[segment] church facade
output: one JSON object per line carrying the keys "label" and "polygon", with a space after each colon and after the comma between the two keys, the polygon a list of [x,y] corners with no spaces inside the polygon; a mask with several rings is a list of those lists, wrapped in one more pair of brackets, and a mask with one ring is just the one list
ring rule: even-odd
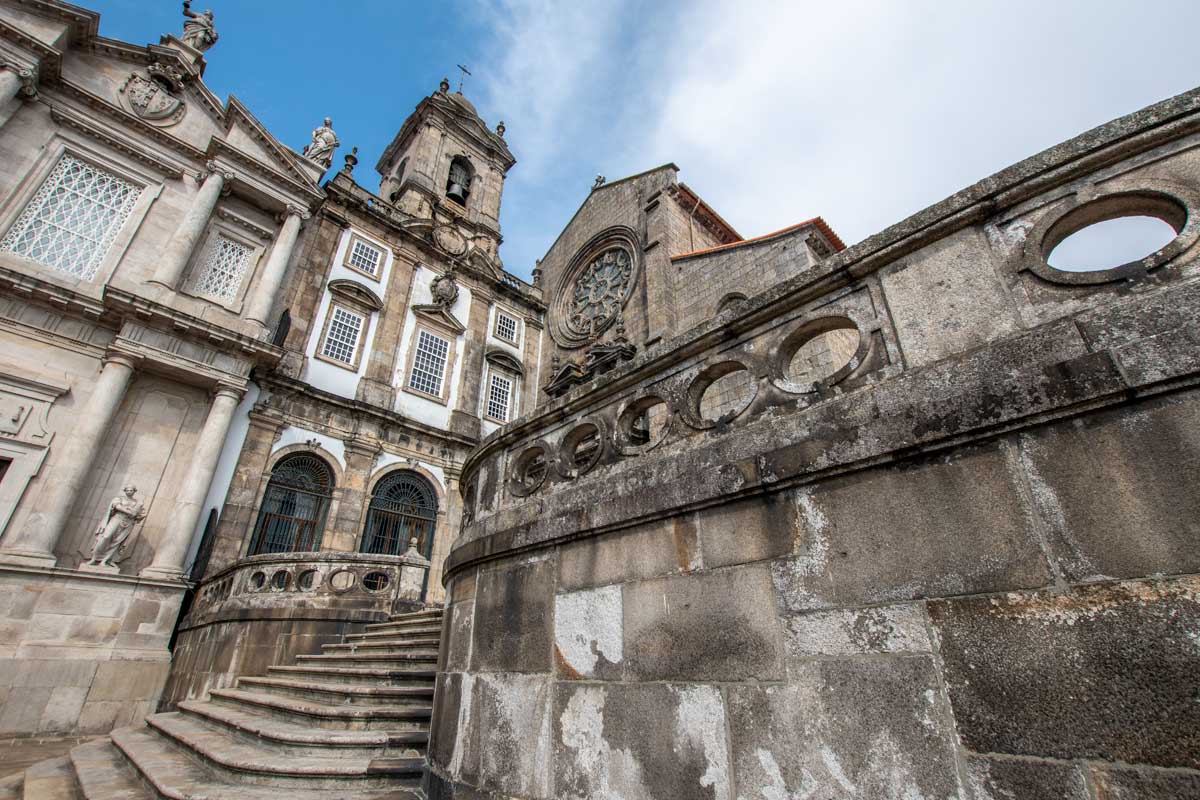
{"label": "church facade", "polygon": [[[1200,797],[1200,716],[1196,709],[1200,431],[1200,89],[1161,102],[1035,155],[849,248],[820,217],[746,240],[667,165],[615,181],[599,178],[526,282],[506,272],[499,257],[504,179],[515,164],[503,121],[491,126],[445,80],[415,105],[370,175],[327,117],[310,131],[268,131],[236,97],[221,102],[204,83],[207,53],[220,44],[215,16],[183,4],[183,31],[143,47],[100,37],[98,15],[57,0],[0,0],[0,738],[107,735],[0,782],[0,797],[74,796],[483,800],[742,798],[1124,800]],[[1050,253],[1079,230],[1130,215],[1161,219],[1174,237],[1145,257],[1095,270],[1052,267]]]}

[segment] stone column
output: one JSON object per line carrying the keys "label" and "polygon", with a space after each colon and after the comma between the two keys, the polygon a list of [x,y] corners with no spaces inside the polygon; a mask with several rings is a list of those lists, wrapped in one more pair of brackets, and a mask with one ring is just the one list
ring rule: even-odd
{"label": "stone column", "polygon": [[296,243],[302,221],[310,216],[306,210],[300,207],[288,205],[286,217],[276,239],[269,258],[256,288],[248,304],[245,316],[250,320],[258,323],[264,327],[269,329],[268,320],[272,307],[281,286]]}
{"label": "stone column", "polygon": [[38,75],[36,68],[23,67],[14,63],[0,63],[0,127],[6,124],[20,106],[22,98],[30,98],[36,96]]}
{"label": "stone column", "polygon": [[178,494],[171,522],[158,544],[152,563],[140,572],[142,577],[172,579],[182,578],[184,572],[184,564],[194,531],[200,518],[211,483],[234,413],[243,394],[243,389],[221,384],[216,391],[212,404],[194,448],[190,467]]}
{"label": "stone column", "polygon": [[472,290],[468,329],[464,336],[462,354],[463,364],[456,408],[451,413],[449,426],[452,431],[466,435],[478,436],[480,432],[479,403],[484,370],[485,342],[487,334],[489,303],[491,299],[478,290]]}
{"label": "stone column", "polygon": [[213,162],[208,162],[208,172],[193,202],[167,244],[153,280],[172,289],[177,289],[181,278],[201,236],[206,228],[227,181],[235,178],[234,173],[222,170]]}
{"label": "stone column", "polygon": [[251,410],[249,414],[250,426],[233,475],[218,522],[216,538],[210,553],[207,575],[212,575],[237,561],[246,550],[256,522],[254,513],[274,445],[286,424],[274,409],[264,411]]}
{"label": "stone column", "polygon": [[105,360],[93,390],[80,412],[71,431],[60,432],[61,451],[54,453],[58,445],[51,447],[55,457],[55,467],[47,477],[43,491],[36,501],[39,510],[32,514],[18,536],[0,549],[0,562],[52,567],[57,563],[53,553],[105,436],[133,375],[137,362],[134,357],[112,352]]}

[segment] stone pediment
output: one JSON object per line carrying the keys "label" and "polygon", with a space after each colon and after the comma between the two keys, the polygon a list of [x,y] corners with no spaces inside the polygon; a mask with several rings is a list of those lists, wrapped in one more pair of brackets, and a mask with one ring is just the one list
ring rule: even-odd
{"label": "stone pediment", "polygon": [[487,362],[502,369],[515,373],[519,375],[524,373],[523,367],[519,359],[518,359],[510,353],[495,347],[490,347],[485,354],[485,358]]}
{"label": "stone pediment", "polygon": [[330,281],[327,287],[332,294],[348,299],[357,304],[375,311],[382,309],[383,303],[380,297],[368,288],[354,281],[345,279]]}
{"label": "stone pediment", "polygon": [[457,335],[465,332],[466,328],[447,308],[439,304],[412,305],[412,312],[419,318],[449,330]]}

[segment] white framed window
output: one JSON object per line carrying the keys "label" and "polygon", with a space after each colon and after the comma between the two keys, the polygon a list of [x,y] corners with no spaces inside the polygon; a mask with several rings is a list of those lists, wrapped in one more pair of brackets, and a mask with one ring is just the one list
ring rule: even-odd
{"label": "white framed window", "polygon": [[346,255],[345,262],[346,266],[374,278],[378,277],[379,271],[383,258],[383,251],[367,242],[355,234],[351,239]]}
{"label": "white framed window", "polygon": [[338,305],[331,305],[327,317],[325,333],[320,352],[323,357],[356,368],[358,359],[359,342],[365,323],[363,316]]}
{"label": "white framed window", "polygon": [[486,415],[491,419],[501,422],[508,422],[514,381],[509,378],[494,372],[490,374],[487,401]]}
{"label": "white framed window", "polygon": [[29,258],[55,270],[86,280],[93,279],[116,235],[130,215],[142,191],[141,187],[65,152],[0,244],[0,249]]}
{"label": "white framed window", "polygon": [[519,323],[517,319],[501,310],[497,308],[494,332],[496,337],[515,345],[519,343]]}
{"label": "white framed window", "polygon": [[416,346],[409,379],[409,387],[423,393],[441,398],[450,345],[449,341],[418,328]]}
{"label": "white framed window", "polygon": [[225,303],[231,302],[237,299],[250,262],[252,248],[219,233],[212,237],[202,258],[193,270],[184,288],[187,292]]}

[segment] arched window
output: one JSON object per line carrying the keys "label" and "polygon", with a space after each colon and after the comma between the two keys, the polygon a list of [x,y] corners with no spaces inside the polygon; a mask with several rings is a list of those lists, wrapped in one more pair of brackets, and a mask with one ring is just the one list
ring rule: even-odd
{"label": "arched window", "polygon": [[451,162],[446,189],[446,196],[464,206],[466,206],[473,178],[473,171],[469,161],[461,156],[457,156]]}
{"label": "arched window", "polygon": [[333,484],[332,471],[320,457],[305,453],[284,457],[275,466],[262,502],[250,551],[251,555],[266,553],[315,551],[319,550]]}
{"label": "arched window", "polygon": [[428,559],[431,552],[437,512],[436,493],[427,480],[412,471],[397,471],[386,476],[377,483],[372,494],[361,545],[361,552],[375,554],[398,555],[406,551],[412,538],[417,538],[417,550]]}

